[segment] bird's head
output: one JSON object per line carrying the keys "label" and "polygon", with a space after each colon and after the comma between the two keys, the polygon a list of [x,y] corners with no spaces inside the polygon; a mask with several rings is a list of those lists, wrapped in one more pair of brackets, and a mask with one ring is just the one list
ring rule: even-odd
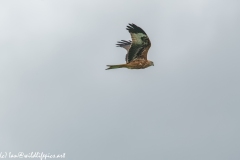
{"label": "bird's head", "polygon": [[151,61],[149,61],[150,66],[154,66],[154,63]]}

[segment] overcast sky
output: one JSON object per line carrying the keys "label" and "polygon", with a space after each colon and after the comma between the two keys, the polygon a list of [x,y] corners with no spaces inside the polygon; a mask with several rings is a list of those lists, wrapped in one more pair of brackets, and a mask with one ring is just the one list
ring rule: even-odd
{"label": "overcast sky", "polygon": [[[66,160],[240,160],[240,77],[239,73],[240,65],[240,0],[147,0],[24,0],[1,0],[0,5],[0,136],[0,152],[26,152],[41,152],[53,154],[66,153]],[[125,49],[115,47],[116,42],[120,40],[130,40],[130,35],[125,28],[128,23],[134,23],[142,28],[147,33],[151,40],[152,46],[149,51],[148,59],[153,61],[155,66],[142,70],[131,70],[125,69],[105,70],[107,64],[118,64],[125,63]]]}

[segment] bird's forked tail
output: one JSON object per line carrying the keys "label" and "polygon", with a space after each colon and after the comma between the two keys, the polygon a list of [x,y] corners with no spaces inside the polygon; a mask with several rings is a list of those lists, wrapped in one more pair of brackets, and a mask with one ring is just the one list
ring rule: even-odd
{"label": "bird's forked tail", "polygon": [[105,70],[113,69],[122,68],[126,68],[126,64],[121,64],[117,65],[107,65],[108,68]]}

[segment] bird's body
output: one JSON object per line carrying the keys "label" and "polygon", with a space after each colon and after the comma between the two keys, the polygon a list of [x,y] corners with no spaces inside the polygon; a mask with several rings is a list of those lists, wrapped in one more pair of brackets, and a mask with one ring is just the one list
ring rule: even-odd
{"label": "bird's body", "polygon": [[127,29],[131,35],[132,41],[127,41],[123,40],[119,42],[118,42],[117,46],[120,47],[124,48],[127,50],[126,59],[126,64],[112,65],[108,65],[106,66],[110,67],[105,70],[120,68],[137,69],[143,69],[154,65],[152,61],[147,60],[147,55],[148,51],[151,46],[151,44],[150,40],[145,32],[139,27],[134,24],[129,24],[129,26],[127,26]]}
{"label": "bird's body", "polygon": [[126,64],[112,65],[108,65],[106,66],[110,67],[105,70],[120,68],[136,69],[144,69],[153,65],[152,63],[153,63],[152,61],[148,61],[147,59],[147,61],[143,59],[139,59],[135,60],[131,62]]}

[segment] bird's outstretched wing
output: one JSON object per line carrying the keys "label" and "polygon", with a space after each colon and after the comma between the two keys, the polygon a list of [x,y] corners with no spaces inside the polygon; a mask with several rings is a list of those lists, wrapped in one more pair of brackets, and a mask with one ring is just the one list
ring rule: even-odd
{"label": "bird's outstretched wing", "polygon": [[127,50],[128,51],[131,45],[132,41],[128,40],[130,41],[122,40],[120,41],[118,41],[116,45],[117,47],[121,47]]}
{"label": "bird's outstretched wing", "polygon": [[151,43],[146,33],[141,28],[134,24],[129,24],[126,29],[128,30],[131,35],[132,41],[132,43],[130,47],[126,56],[126,62],[129,63],[134,60],[140,58],[146,59],[147,61],[147,55],[148,51],[151,46]]}

